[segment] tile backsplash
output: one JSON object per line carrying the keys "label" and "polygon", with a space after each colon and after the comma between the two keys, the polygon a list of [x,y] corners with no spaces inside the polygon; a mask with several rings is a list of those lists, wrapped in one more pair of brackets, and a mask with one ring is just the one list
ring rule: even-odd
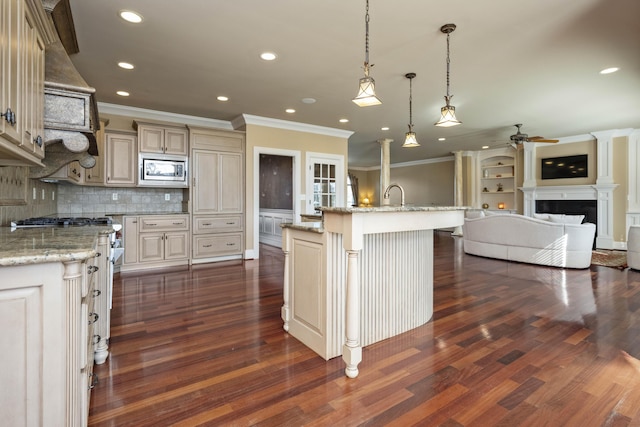
{"label": "tile backsplash", "polygon": [[150,188],[124,188],[79,186],[68,184],[59,184],[57,209],[58,215],[85,215],[90,216],[97,213],[115,214],[136,213],[174,213],[183,211],[184,189]]}

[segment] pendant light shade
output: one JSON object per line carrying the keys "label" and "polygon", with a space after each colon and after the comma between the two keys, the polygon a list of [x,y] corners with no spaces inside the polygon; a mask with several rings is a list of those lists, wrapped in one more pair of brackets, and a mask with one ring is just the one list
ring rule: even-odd
{"label": "pendant light shade", "polygon": [[450,88],[450,51],[449,47],[450,39],[450,35],[456,28],[456,24],[446,24],[441,27],[441,32],[447,34],[447,47],[446,70],[446,93],[445,97],[446,105],[441,108],[441,117],[439,121],[435,123],[436,126],[445,127],[449,127],[461,124],[461,122],[456,118],[455,111],[455,107],[450,104],[452,96],[449,92]]}
{"label": "pendant light shade", "polygon": [[359,80],[359,88],[357,96],[352,101],[359,106],[362,107],[377,105],[381,104],[381,100],[375,95],[375,82],[373,78],[369,76],[369,72],[373,64],[369,64],[369,1],[367,0],[366,3],[365,26],[365,50],[364,73],[364,77]]}
{"label": "pendant light shade", "polygon": [[405,141],[402,147],[416,147],[420,146],[416,138],[416,134],[413,130],[412,115],[412,80],[416,77],[416,73],[408,73],[404,76],[409,80],[410,87],[409,104],[409,125],[408,123],[409,131],[405,135]]}

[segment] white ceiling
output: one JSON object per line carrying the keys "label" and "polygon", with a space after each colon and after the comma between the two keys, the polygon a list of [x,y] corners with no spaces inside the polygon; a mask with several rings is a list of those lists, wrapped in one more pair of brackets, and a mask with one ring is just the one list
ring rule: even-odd
{"label": "white ceiling", "polygon": [[[504,146],[515,129],[512,124],[523,123],[522,132],[553,139],[612,129],[640,128],[640,0],[486,0],[482,1],[370,0],[370,60],[375,66],[370,70],[383,105],[361,108],[352,103],[364,63],[365,0],[108,0],[70,0],[80,52],[71,58],[86,81],[97,89],[97,101],[230,121],[242,113],[354,131],[349,140],[349,166],[366,167],[380,164],[379,138],[393,138],[391,161],[395,163],[447,156],[453,151],[480,149],[481,145]],[[446,37],[439,29],[445,23],[456,23],[457,29],[451,35],[451,91],[461,125],[449,128],[435,127],[446,90]],[[401,149],[409,118],[409,81],[403,76],[410,71],[418,75],[413,81],[413,121],[421,148]],[[123,8],[141,13],[145,20],[138,26],[122,21],[116,13]],[[265,63],[258,54],[269,50],[278,54],[278,60]],[[116,67],[119,61],[131,62],[137,67],[130,72]],[[617,74],[599,75],[601,68],[621,67]],[[114,92],[124,89],[132,94],[125,99]],[[226,104],[215,100],[219,94],[231,98]],[[300,100],[314,97],[318,102],[307,105]],[[284,113],[285,108],[296,108],[296,114]],[[348,118],[350,123],[340,124],[339,118]]]}

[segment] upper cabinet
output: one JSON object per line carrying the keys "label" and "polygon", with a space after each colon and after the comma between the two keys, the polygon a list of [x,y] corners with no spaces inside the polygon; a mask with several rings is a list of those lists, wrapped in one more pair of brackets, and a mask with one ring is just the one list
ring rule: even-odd
{"label": "upper cabinet", "polygon": [[106,178],[105,185],[121,187],[135,186],[137,165],[136,158],[136,135],[132,133],[107,131],[105,134],[105,149],[106,161],[105,165],[106,173]]}
{"label": "upper cabinet", "polygon": [[45,48],[42,36],[36,24],[34,7],[40,7],[35,3],[22,0],[3,0],[0,6],[0,88],[0,166],[9,165],[17,165],[42,166],[41,160],[44,156],[43,143],[44,75],[44,60]]}
{"label": "upper cabinet", "polygon": [[188,156],[188,130],[184,127],[162,125],[137,121],[134,121],[134,127],[138,132],[138,138],[139,152],[179,155]]}

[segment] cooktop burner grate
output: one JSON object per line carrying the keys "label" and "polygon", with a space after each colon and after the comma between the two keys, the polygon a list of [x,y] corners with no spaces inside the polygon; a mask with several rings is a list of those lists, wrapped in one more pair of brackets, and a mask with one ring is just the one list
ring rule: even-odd
{"label": "cooktop burner grate", "polygon": [[93,218],[85,217],[36,217],[34,218],[29,218],[12,222],[11,225],[14,227],[54,227],[77,226],[104,225],[108,225],[112,224],[112,219],[108,217],[97,217]]}

